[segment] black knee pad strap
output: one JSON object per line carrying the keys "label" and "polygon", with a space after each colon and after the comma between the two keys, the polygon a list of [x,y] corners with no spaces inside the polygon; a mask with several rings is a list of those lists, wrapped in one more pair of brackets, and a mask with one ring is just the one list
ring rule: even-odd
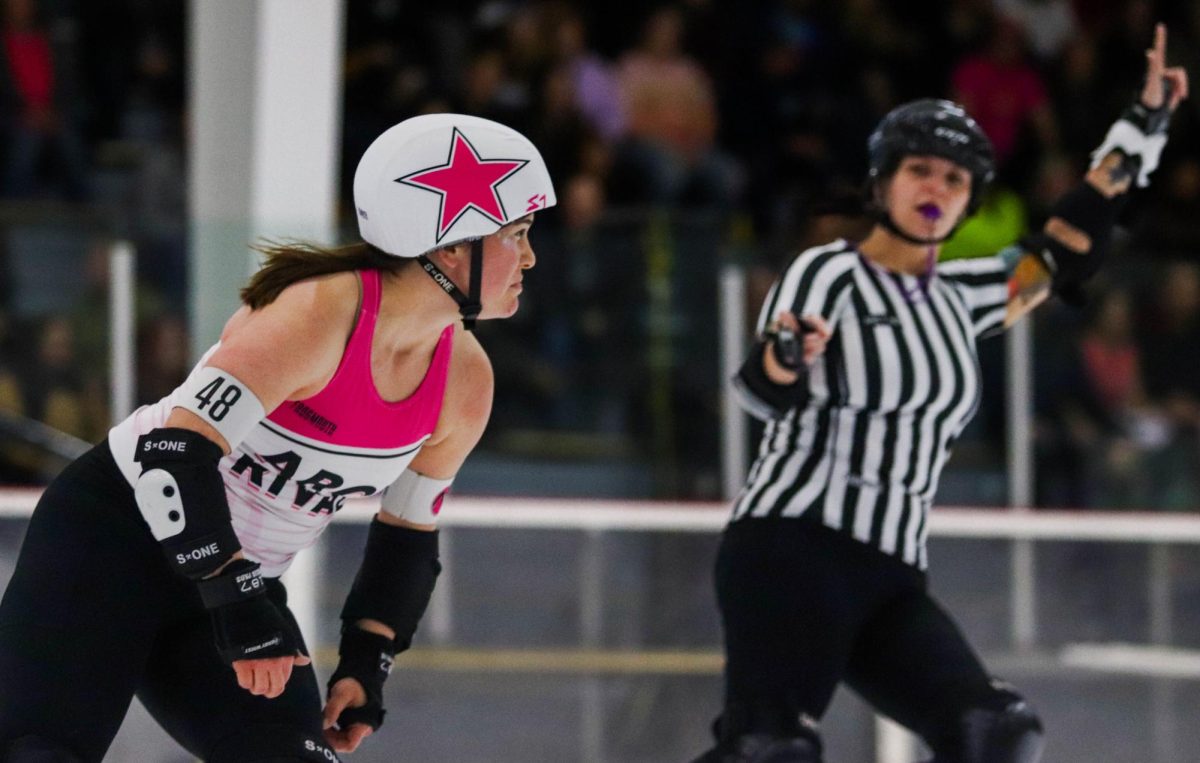
{"label": "black knee pad strap", "polygon": [[313,734],[293,726],[281,724],[250,724],[238,732],[220,741],[205,760],[209,763],[340,763],[340,759],[320,734]]}

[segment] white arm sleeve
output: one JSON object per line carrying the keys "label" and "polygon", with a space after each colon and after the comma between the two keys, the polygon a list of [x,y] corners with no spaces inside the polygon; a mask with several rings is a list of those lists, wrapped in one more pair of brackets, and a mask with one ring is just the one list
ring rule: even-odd
{"label": "white arm sleeve", "polygon": [[443,500],[453,481],[452,479],[439,480],[424,476],[407,468],[384,492],[381,501],[381,510],[393,516],[417,524],[436,524]]}
{"label": "white arm sleeve", "polygon": [[194,370],[185,381],[175,396],[174,405],[188,410],[197,415],[220,433],[232,451],[266,415],[263,405],[249,387],[229,373],[213,366],[204,366]]}

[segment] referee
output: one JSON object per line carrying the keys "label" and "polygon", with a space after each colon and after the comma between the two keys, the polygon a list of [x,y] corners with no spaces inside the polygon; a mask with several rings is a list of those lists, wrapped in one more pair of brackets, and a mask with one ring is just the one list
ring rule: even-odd
{"label": "referee", "polygon": [[1132,185],[1146,186],[1164,147],[1169,116],[1187,94],[1187,77],[1181,68],[1165,68],[1166,29],[1160,25],[1147,59],[1147,78],[1138,100],[1113,125],[1082,182],[1059,199],[1042,231],[993,257],[936,265],[939,247],[976,208],[994,172],[992,146],[975,122],[956,103],[918,100],[890,111],[869,138],[869,201],[878,221],[859,243],[841,240],[804,251],[793,260],[769,293],[757,324],[761,336],[734,382],[746,409],[767,422],[759,453],[722,536],[715,573],[726,651],[724,709],[714,724],[715,746],[694,763],[818,763],[823,759],[817,724],[843,680],[874,707],[923,737],[939,763],[1035,763],[1042,757],[1042,722],[1015,689],[992,679],[952,619],[929,594],[926,581],[928,515],[950,447],[979,406],[981,387],[976,341],[1002,330],[1054,292],[1070,300],[1099,266],[1114,222]]}

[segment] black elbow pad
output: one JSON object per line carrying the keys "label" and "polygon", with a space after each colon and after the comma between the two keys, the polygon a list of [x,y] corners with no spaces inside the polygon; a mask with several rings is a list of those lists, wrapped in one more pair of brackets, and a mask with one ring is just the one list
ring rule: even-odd
{"label": "black elbow pad", "polygon": [[1057,217],[1087,235],[1090,245],[1086,252],[1077,252],[1043,231],[1025,237],[1020,242],[1023,248],[1039,257],[1052,276],[1054,290],[1069,301],[1081,294],[1080,287],[1100,269],[1107,255],[1112,231],[1126,198],[1124,194],[1111,198],[1106,197],[1085,181],[1060,198],[1050,210],[1049,217]]}
{"label": "black elbow pad", "polygon": [[241,548],[233,529],[223,481],[217,466],[223,454],[220,447],[198,432],[180,428],[161,428],[139,437],[134,458],[144,467],[134,489],[137,506],[173,568],[182,575],[198,580],[219,568]]}
{"label": "black elbow pad", "polygon": [[417,626],[428,604],[441,567],[438,557],[438,531],[424,531],[390,525],[375,519],[371,524],[363,560],[341,614],[344,624],[352,626],[361,619],[373,619],[385,624],[394,631],[395,652],[401,652],[409,647]]}

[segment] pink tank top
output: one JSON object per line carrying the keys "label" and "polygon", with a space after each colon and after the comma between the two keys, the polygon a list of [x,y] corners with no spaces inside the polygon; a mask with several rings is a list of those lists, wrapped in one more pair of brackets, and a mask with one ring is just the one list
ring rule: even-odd
{"label": "pink tank top", "polygon": [[267,416],[268,420],[288,430],[325,443],[362,448],[392,449],[416,443],[434,431],[439,417],[444,395],[453,341],[453,326],[448,326],[442,331],[426,375],[412,395],[400,401],[388,402],[380,396],[374,384],[371,371],[371,347],[381,299],[381,277],[377,270],[359,271],[363,291],[362,303],[357,322],[335,374],[326,386],[313,396],[300,401],[286,401]]}
{"label": "pink tank top", "polygon": [[[455,327],[443,329],[424,378],[414,393],[404,400],[389,403],[380,397],[372,379],[370,352],[382,294],[379,271],[360,271],[362,303],[355,326],[333,378],[319,393],[301,401],[286,401],[264,418],[220,463],[234,529],[248,558],[261,563],[264,576],[280,576],[297,552],[313,544],[349,496],[376,496],[403,473],[435,429],[442,408]],[[132,457],[137,436],[164,424],[183,386],[153,405],[142,407],[110,431],[109,444],[131,485],[141,470]],[[204,366],[218,344],[199,361],[193,374]]]}

